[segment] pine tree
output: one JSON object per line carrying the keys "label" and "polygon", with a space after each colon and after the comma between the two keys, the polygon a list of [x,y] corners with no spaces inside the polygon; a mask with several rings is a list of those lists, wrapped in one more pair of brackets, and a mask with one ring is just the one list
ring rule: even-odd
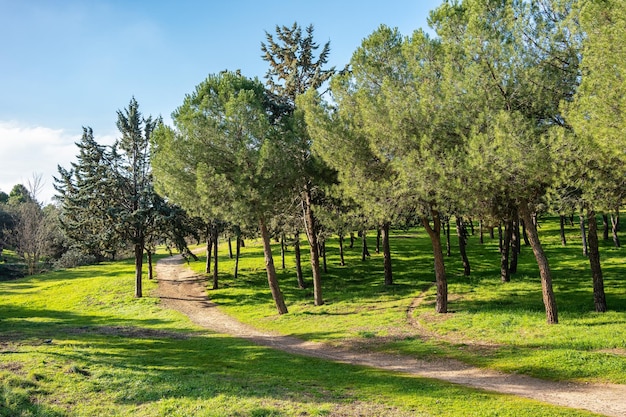
{"label": "pine tree", "polygon": [[121,243],[114,227],[114,220],[109,209],[109,204],[113,199],[112,191],[113,185],[111,153],[105,146],[98,144],[94,138],[92,128],[83,128],[83,134],[80,141],[76,143],[79,150],[77,161],[72,163],[69,171],[60,166],[58,166],[59,176],[54,178],[58,201],[61,205],[60,223],[62,228],[75,247],[87,254],[94,256],[97,261],[102,261],[108,256],[114,255],[117,250],[121,248]]}
{"label": "pine tree", "polygon": [[289,156],[300,171],[299,195],[303,213],[304,226],[309,243],[313,281],[315,306],[324,304],[322,296],[319,245],[317,239],[319,226],[313,210],[314,198],[319,182],[328,175],[328,170],[311,152],[311,142],[304,125],[303,114],[296,111],[298,97],[309,90],[319,89],[335,72],[335,68],[325,69],[330,51],[330,42],[325,43],[316,58],[315,53],[320,46],[313,39],[314,27],[309,24],[304,33],[298,24],[294,23],[291,27],[283,26],[276,26],[276,37],[266,31],[266,43],[261,44],[263,59],[270,64],[266,75],[267,85],[274,98],[279,104],[277,119],[291,119],[292,137],[297,145],[293,154]]}

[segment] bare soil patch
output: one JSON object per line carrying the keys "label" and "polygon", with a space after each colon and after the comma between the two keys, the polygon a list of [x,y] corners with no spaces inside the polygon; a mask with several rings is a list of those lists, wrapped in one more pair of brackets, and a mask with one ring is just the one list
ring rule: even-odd
{"label": "bare soil patch", "polygon": [[476,368],[454,360],[425,361],[406,356],[375,353],[354,349],[340,348],[259,330],[239,322],[220,311],[217,305],[211,302],[207,296],[205,278],[184,267],[180,255],[160,260],[157,264],[158,294],[165,306],[183,312],[195,323],[212,331],[248,340],[254,343],[294,354],[319,358],[339,362],[366,366],[442,380],[484,390],[520,396],[566,407],[582,409],[609,416],[621,417],[626,416],[626,386],[614,384],[582,384],[548,381],[517,374],[507,374]]}

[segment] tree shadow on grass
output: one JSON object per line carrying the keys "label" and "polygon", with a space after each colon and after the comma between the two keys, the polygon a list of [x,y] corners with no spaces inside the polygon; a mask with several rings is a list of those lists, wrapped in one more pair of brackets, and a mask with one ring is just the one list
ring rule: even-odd
{"label": "tree shadow on grass", "polygon": [[[332,405],[336,407],[359,401],[373,401],[372,398],[392,392],[396,395],[418,397],[423,409],[435,414],[457,403],[466,401],[472,391],[446,383],[380,371],[285,353],[224,336],[207,334],[183,339],[140,339],[132,337],[108,337],[100,335],[82,335],[81,340],[86,348],[74,347],[68,350],[62,345],[50,353],[56,363],[75,366],[85,372],[68,375],[88,390],[98,390],[116,404],[122,405],[143,406],[166,399],[174,401],[209,401],[221,396],[233,399],[230,412],[237,411],[237,401],[250,400],[269,411],[275,410],[280,415],[280,404],[286,401],[308,410]],[[354,391],[367,392],[368,398],[360,398]],[[402,405],[392,403],[387,406],[400,410]]]}

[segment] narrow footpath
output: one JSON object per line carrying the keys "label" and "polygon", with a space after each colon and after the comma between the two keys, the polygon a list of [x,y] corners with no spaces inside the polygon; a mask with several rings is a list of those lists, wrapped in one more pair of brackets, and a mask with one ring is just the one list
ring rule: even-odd
{"label": "narrow footpath", "polygon": [[160,260],[157,264],[158,295],[166,307],[175,309],[185,314],[196,324],[218,333],[248,340],[254,343],[294,354],[406,373],[423,377],[437,379],[489,391],[520,396],[548,403],[572,408],[583,409],[608,416],[619,417],[626,417],[626,385],[608,384],[583,384],[547,381],[516,374],[508,374],[472,367],[455,360],[424,361],[406,356],[358,352],[336,348],[320,343],[305,341],[292,337],[264,332],[244,324],[221,312],[207,297],[205,289],[206,278],[198,275],[184,266],[181,256],[174,256]]}

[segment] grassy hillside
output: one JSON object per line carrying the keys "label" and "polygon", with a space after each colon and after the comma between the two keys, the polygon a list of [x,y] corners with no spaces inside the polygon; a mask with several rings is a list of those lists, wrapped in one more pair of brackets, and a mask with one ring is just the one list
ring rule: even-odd
{"label": "grassy hillside", "polygon": [[[484,245],[479,243],[478,232],[469,238],[468,254],[472,268],[471,277],[464,277],[455,235],[452,239],[452,255],[445,260],[449,282],[450,314],[438,315],[434,313],[435,290],[431,246],[422,229],[393,232],[391,244],[395,285],[384,287],[382,254],[375,254],[375,234],[370,232],[369,247],[372,257],[364,262],[360,261],[360,247],[347,248],[346,267],[339,266],[337,240],[328,241],[329,272],[323,275],[324,306],[313,307],[312,289],[297,289],[292,251],[287,254],[286,268],[282,271],[278,246],[274,252],[282,289],[285,295],[290,313],[281,317],[276,314],[267,285],[260,242],[253,242],[243,249],[240,278],[235,282],[232,278],[233,261],[226,256],[227,250],[222,247],[220,265],[221,289],[209,292],[210,297],[229,313],[250,324],[311,340],[353,345],[383,351],[397,351],[421,357],[443,356],[456,358],[475,365],[550,379],[626,383],[626,249],[615,249],[611,241],[601,241],[601,253],[609,312],[593,313],[592,285],[588,259],[582,255],[578,224],[567,229],[567,246],[561,246],[557,219],[541,220],[539,231],[552,268],[560,321],[558,325],[546,325],[538,270],[530,247],[523,245],[517,274],[506,285],[500,281],[498,241],[485,235]],[[308,250],[303,240],[303,269],[309,277]],[[204,259],[190,266],[198,271],[204,270]],[[420,305],[409,308],[417,298]],[[408,314],[416,322],[409,325]]]}
{"label": "grassy hillside", "polygon": [[[571,416],[591,414],[543,405],[530,401],[467,389],[435,381],[289,355],[220,335],[208,333],[196,327],[180,314],[162,308],[156,298],[133,299],[133,262],[119,262],[46,274],[0,284],[0,416],[357,416],[534,416],[538,415]],[[292,300],[293,314],[287,319],[277,319],[266,305],[263,289],[239,290],[231,281],[229,290],[219,290],[223,300],[247,297],[265,312],[264,322],[280,326],[299,320],[305,328],[310,321],[344,309],[347,305],[362,317],[367,317],[372,308],[381,309],[381,325],[388,326],[401,314],[402,300],[413,294],[414,283],[399,284],[397,288],[381,294],[379,304],[367,292],[334,297],[324,310],[310,310],[303,301],[299,312]],[[318,340],[349,333],[336,325],[329,326],[328,332],[319,330]],[[379,334],[369,323],[362,323],[368,332]],[[256,281],[255,271],[244,280]],[[154,287],[154,283],[147,283],[146,294]],[[372,292],[382,290],[371,282]],[[399,310],[396,316],[385,312]]]}

